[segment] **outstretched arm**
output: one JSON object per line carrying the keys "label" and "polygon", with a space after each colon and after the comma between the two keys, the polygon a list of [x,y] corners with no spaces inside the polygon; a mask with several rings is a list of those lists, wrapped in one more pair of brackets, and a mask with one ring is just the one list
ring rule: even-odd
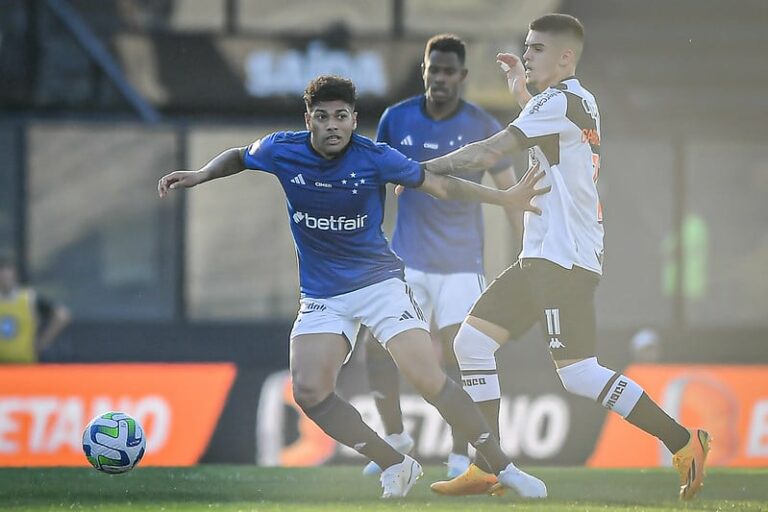
{"label": "outstretched arm", "polygon": [[425,162],[426,170],[431,173],[440,175],[449,174],[453,175],[485,170],[491,168],[501,159],[524,148],[515,134],[507,129],[502,129],[501,131],[488,138],[467,145],[446,155]]}
{"label": "outstretched arm", "polygon": [[416,189],[427,193],[439,199],[445,199],[458,200],[470,202],[495,204],[523,211],[530,211],[536,214],[541,214],[541,210],[530,203],[534,197],[547,193],[551,190],[550,186],[537,189],[535,185],[544,177],[544,173],[539,171],[538,164],[528,170],[521,180],[513,186],[505,190],[500,190],[488,187],[472,182],[451,176],[445,176],[426,172],[424,182]]}
{"label": "outstretched arm", "polygon": [[182,188],[190,188],[200,184],[211,180],[236,174],[244,170],[243,158],[246,148],[230,148],[219,154],[197,171],[187,170],[178,170],[170,173],[162,177],[158,183],[158,193],[161,198],[165,197],[169,193],[167,191]]}

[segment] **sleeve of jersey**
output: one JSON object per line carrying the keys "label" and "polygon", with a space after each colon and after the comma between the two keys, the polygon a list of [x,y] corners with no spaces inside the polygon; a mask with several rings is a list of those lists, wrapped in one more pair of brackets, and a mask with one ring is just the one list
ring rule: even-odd
{"label": "sleeve of jersey", "polygon": [[508,130],[517,135],[524,147],[536,146],[541,138],[551,136],[562,132],[567,121],[566,117],[567,101],[565,95],[559,91],[551,91],[531,100],[518,117],[508,126]]}
{"label": "sleeve of jersey", "polygon": [[243,158],[243,163],[246,169],[258,170],[270,173],[274,173],[273,155],[274,151],[274,143],[277,133],[273,133],[262,138],[252,143],[248,146]]}
{"label": "sleeve of jersey", "polygon": [[378,157],[378,165],[383,182],[395,183],[410,188],[417,188],[423,183],[425,175],[423,165],[406,157],[398,151],[385,144],[381,144],[382,152]]}

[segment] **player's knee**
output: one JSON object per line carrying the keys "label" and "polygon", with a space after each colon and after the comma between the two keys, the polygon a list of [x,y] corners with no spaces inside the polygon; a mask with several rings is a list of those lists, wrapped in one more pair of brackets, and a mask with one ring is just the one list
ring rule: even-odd
{"label": "player's knee", "polygon": [[453,348],[458,363],[461,370],[487,370],[496,368],[495,351],[500,347],[493,339],[474,327],[465,322],[460,328],[455,338]]}
{"label": "player's knee", "polygon": [[333,386],[324,385],[318,381],[304,378],[294,375],[292,378],[292,390],[294,399],[302,410],[313,407],[323,401],[333,390]]}
{"label": "player's knee", "polygon": [[615,372],[599,364],[596,357],[592,357],[577,362],[557,370],[558,375],[564,387],[568,392],[594,400],[597,400],[603,388],[615,373]]}
{"label": "player's knee", "polygon": [[599,364],[596,357],[592,357],[556,370],[566,390],[574,394],[586,397],[599,402],[603,406],[625,417],[631,412],[643,394],[643,389],[636,383],[624,375],[614,371]]}
{"label": "player's knee", "polygon": [[294,385],[293,388],[294,399],[299,407],[303,410],[313,407],[320,403],[329,393],[316,389]]}
{"label": "player's knee", "polygon": [[436,364],[435,367],[423,372],[416,372],[408,375],[408,379],[411,385],[423,396],[428,398],[430,397],[437,396],[441,391],[447,377],[439,367]]}

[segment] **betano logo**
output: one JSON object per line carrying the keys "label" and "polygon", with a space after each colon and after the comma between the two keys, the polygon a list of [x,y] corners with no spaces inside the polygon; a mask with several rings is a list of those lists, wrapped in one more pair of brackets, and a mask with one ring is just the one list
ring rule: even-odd
{"label": "betano logo", "polygon": [[208,445],[236,374],[236,367],[227,363],[200,363],[196,364],[109,364],[5,365],[0,373],[0,466],[88,466],[82,450],[82,435],[84,427],[92,417],[110,410],[123,410],[142,424],[147,435],[147,453],[142,465],[182,466],[197,463]]}
{"label": "betano logo", "polygon": [[292,216],[294,222],[298,224],[302,224],[308,229],[316,229],[326,231],[354,231],[365,227],[366,221],[369,215],[358,215],[354,218],[348,218],[344,216],[314,217],[307,213],[295,211]]}
{"label": "betano logo", "polygon": [[123,397],[119,399],[103,396],[88,400],[78,396],[60,397],[39,395],[22,397],[0,397],[0,454],[9,455],[24,453],[41,454],[56,454],[64,450],[79,453],[81,449],[83,429],[92,417],[105,412],[115,410],[125,411],[147,428],[148,450],[157,451],[164,447],[168,439],[172,418],[171,407],[163,397],[150,395],[133,398]]}

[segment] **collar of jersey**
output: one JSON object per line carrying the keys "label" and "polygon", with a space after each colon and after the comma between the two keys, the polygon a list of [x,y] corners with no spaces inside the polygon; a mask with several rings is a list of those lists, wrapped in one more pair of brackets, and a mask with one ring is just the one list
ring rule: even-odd
{"label": "collar of jersey", "polygon": [[572,80],[578,80],[578,78],[574,75],[570,75],[572,76],[567,77],[562,80],[557,84],[553,86],[552,87],[552,88],[560,90],[567,90],[567,85],[565,82]]}
{"label": "collar of jersey", "polygon": [[314,148],[311,143],[311,132],[306,131],[307,135],[306,143],[311,153],[318,157],[324,162],[331,164],[337,162],[344,157],[352,144],[356,134],[353,132],[348,143],[342,151],[341,153],[331,159],[327,159]]}
{"label": "collar of jersey", "polygon": [[423,94],[419,103],[420,110],[424,116],[434,122],[442,122],[447,121],[457,116],[462,110],[466,102],[461,98],[459,98],[459,102],[457,108],[448,116],[444,118],[437,120],[432,118],[429,114],[426,108],[426,100],[427,102],[426,94]]}

